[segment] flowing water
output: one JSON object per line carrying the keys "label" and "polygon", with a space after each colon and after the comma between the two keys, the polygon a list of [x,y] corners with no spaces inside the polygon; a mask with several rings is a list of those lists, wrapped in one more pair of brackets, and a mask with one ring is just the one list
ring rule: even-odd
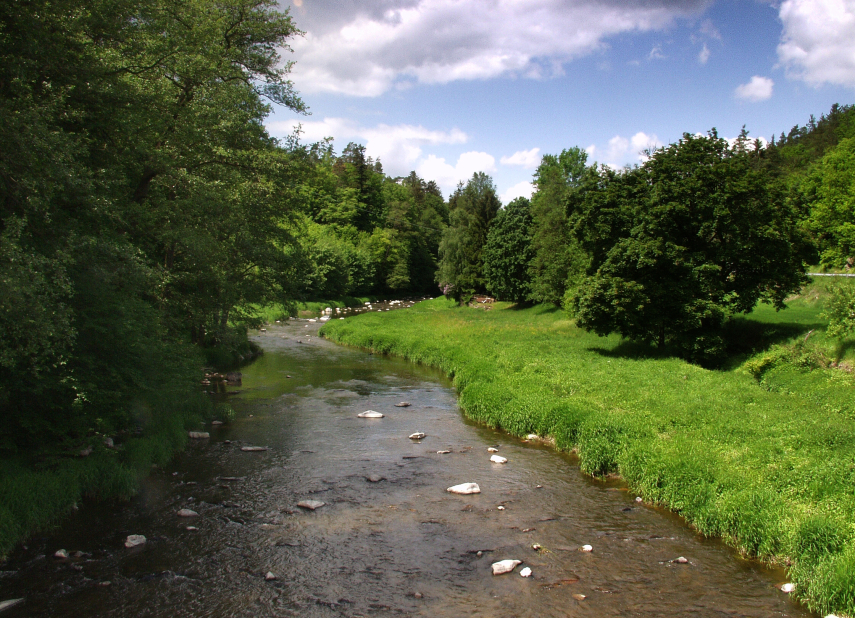
{"label": "flowing water", "polygon": [[[450,382],[431,369],[334,345],[317,337],[318,322],[292,320],[257,336],[266,353],[243,371],[243,382],[226,396],[238,415],[232,423],[208,427],[210,440],[196,440],[166,468],[149,476],[139,496],[126,505],[84,505],[60,530],[15,551],[0,573],[0,600],[24,597],[26,602],[4,612],[2,618],[38,617],[444,616],[810,616],[776,587],[785,581],[785,574],[742,559],[719,541],[702,539],[675,516],[639,503],[618,482],[602,483],[583,476],[572,458],[467,422],[459,412]],[[493,577],[490,564],[507,558],[524,561],[513,573]],[[476,481],[483,493],[463,497],[446,492],[446,487]],[[124,549],[129,534],[144,534],[148,540],[143,547]],[[368,408],[386,414],[381,420],[356,418]],[[296,506],[306,499],[326,503],[313,512]],[[490,463],[490,446],[509,461],[505,464]],[[186,507],[199,515],[184,519],[175,514]],[[265,446],[268,451],[244,452],[241,446]],[[52,556],[60,547],[70,552],[67,560]],[[407,438],[416,431],[427,434],[421,441]],[[533,572],[528,579],[518,573],[527,565]]]}

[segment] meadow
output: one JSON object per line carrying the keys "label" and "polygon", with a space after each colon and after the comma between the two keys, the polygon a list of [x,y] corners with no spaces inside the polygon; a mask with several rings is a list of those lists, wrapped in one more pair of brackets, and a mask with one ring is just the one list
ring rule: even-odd
{"label": "meadow", "polygon": [[443,297],[421,303],[406,311],[370,313],[326,324],[321,334],[334,341],[438,367],[453,378],[462,411],[471,419],[520,437],[534,432],[562,450],[578,452],[581,470],[595,476],[620,475],[645,501],[676,511],[703,535],[721,537],[748,556],[789,566],[796,596],[814,611],[855,613],[855,386],[853,345],[826,338],[820,313],[828,281],[816,281],[778,313],[762,304],[751,315],[731,320],[727,326],[731,352],[725,367],[705,369],[654,349],[622,341],[619,336],[599,337],[581,330],[561,309],[545,305],[523,308],[497,302],[492,308],[461,307]]}

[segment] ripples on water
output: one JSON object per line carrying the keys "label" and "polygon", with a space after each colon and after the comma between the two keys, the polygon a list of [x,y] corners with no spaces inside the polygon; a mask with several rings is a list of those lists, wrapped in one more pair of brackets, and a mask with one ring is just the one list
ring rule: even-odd
{"label": "ripples on water", "polygon": [[[774,587],[785,575],[742,559],[719,542],[701,539],[676,517],[639,504],[617,483],[600,483],[582,476],[572,459],[464,421],[447,380],[433,370],[332,345],[316,336],[318,322],[291,321],[259,335],[266,354],[244,370],[243,384],[227,397],[239,416],[232,424],[209,428],[211,440],[196,441],[166,469],[150,476],[139,497],[126,506],[85,505],[62,529],[15,552],[0,582],[0,599],[26,596],[26,603],[3,616],[114,616],[118,617],[249,616],[809,616]],[[513,574],[492,577],[490,563],[506,558],[525,561]],[[480,483],[481,495],[455,496],[444,491],[451,485],[471,481]],[[144,534],[150,540],[142,549],[124,550],[127,534]],[[327,503],[316,511],[301,510],[296,503],[309,498]],[[62,561],[50,557],[59,547],[85,555]],[[496,445],[508,464],[491,464],[487,447]],[[371,408],[387,415],[379,420],[357,419],[356,414]],[[199,517],[183,520],[174,514],[183,507],[198,511]],[[266,453],[241,452],[243,445],[268,446]],[[416,430],[428,434],[421,442],[407,439]],[[531,579],[518,576],[523,565],[533,570]],[[591,554],[577,551],[584,543],[594,546]],[[683,555],[689,564],[670,562]]]}

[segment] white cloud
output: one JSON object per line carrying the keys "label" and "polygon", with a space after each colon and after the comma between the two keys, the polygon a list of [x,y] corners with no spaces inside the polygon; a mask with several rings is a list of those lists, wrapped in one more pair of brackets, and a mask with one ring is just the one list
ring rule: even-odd
{"label": "white cloud", "polygon": [[648,60],[664,59],[666,57],[663,53],[661,45],[657,44],[651,50],[648,55]]}
{"label": "white cloud", "polygon": [[588,158],[591,159],[594,157],[596,152],[597,152],[597,148],[595,144],[592,144],[585,148],[585,152],[588,154]]}
{"label": "white cloud", "polygon": [[539,148],[531,148],[533,149],[515,152],[514,154],[509,157],[505,156],[500,159],[501,165],[518,166],[528,169],[536,169],[540,163],[541,158],[539,154],[540,150]]}
{"label": "white cloud", "polygon": [[426,180],[434,180],[447,193],[451,193],[459,182],[466,182],[476,172],[492,173],[496,171],[495,158],[487,153],[471,151],[460,155],[455,165],[448,164],[445,159],[431,154],[421,162],[416,169],[417,175]]}
{"label": "white cloud", "polygon": [[626,0],[493,0],[488,7],[480,0],[351,0],[345,4],[337,0],[318,0],[301,7],[296,18],[307,35],[292,42],[296,62],[291,77],[301,92],[337,92],[357,96],[377,96],[403,83],[446,83],[457,80],[486,79],[501,76],[544,78],[563,74],[563,64],[605,47],[604,39],[621,33],[662,31],[684,17],[697,17],[712,0]]}
{"label": "white cloud", "polygon": [[736,97],[742,99],[752,102],[758,102],[770,99],[773,92],[774,81],[769,78],[754,75],[749,83],[738,86],[735,90]]}
{"label": "white cloud", "polygon": [[527,181],[523,181],[512,186],[500,195],[500,199],[505,206],[518,197],[523,197],[530,199],[534,189],[533,184]]}
{"label": "white cloud", "polygon": [[632,152],[637,156],[639,161],[644,162],[649,158],[646,153],[648,151],[655,150],[663,145],[655,134],[649,135],[643,132],[637,132],[631,139],[631,144]]}
{"label": "white cloud", "polygon": [[781,41],[778,47],[778,55],[781,62],[787,69],[788,75],[814,85],[828,83],[851,87],[855,87],[855,0],[785,0],[780,7],[779,15],[784,27]]}
{"label": "white cloud", "polygon": [[615,136],[608,141],[608,148],[606,156],[606,162],[613,163],[623,160],[629,148],[629,141],[627,138],[620,136]]}
{"label": "white cloud", "polygon": [[711,53],[706,43],[705,42],[702,49],[698,55],[698,62],[701,64],[706,64],[710,57]]}
{"label": "white cloud", "polygon": [[422,147],[427,145],[456,144],[465,143],[468,138],[464,132],[456,128],[449,131],[430,130],[420,126],[379,124],[373,127],[363,127],[348,119],[340,118],[326,118],[322,121],[302,122],[297,120],[268,124],[268,130],[274,135],[289,134],[299,123],[303,132],[301,140],[308,143],[319,141],[327,137],[332,137],[343,143],[339,144],[339,150],[349,141],[357,141],[365,145],[367,155],[382,162],[385,172],[393,176],[406,175],[413,169],[414,165],[422,156]]}

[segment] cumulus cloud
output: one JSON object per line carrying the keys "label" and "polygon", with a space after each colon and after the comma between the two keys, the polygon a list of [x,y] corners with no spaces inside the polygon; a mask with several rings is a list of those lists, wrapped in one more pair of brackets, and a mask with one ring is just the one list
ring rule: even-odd
{"label": "cumulus cloud", "polygon": [[705,42],[702,49],[698,55],[698,62],[703,65],[707,63],[711,54],[711,53],[706,43]]}
{"label": "cumulus cloud", "polygon": [[499,196],[502,203],[506,205],[518,197],[523,197],[530,199],[534,189],[533,184],[527,181],[523,181],[514,185],[509,188]]}
{"label": "cumulus cloud", "polygon": [[394,176],[408,174],[423,154],[422,146],[449,144],[461,144],[467,141],[467,134],[456,128],[446,131],[431,130],[421,126],[379,124],[372,127],[364,127],[348,119],[338,118],[326,118],[321,121],[301,122],[297,120],[269,124],[268,128],[273,135],[290,134],[299,123],[302,131],[302,141],[312,143],[330,136],[340,142],[357,141],[365,145],[367,155],[382,162],[386,173]]}
{"label": "cumulus cloud", "polygon": [[787,69],[788,75],[814,85],[827,83],[851,87],[855,87],[855,0],[786,0],[780,5],[779,16],[783,24],[782,38],[777,50],[780,61]]}
{"label": "cumulus cloud", "polygon": [[539,148],[531,148],[533,149],[515,152],[514,155],[502,157],[500,160],[501,164],[511,166],[519,166],[528,169],[536,169],[540,162],[541,158],[539,154],[540,150]]}
{"label": "cumulus cloud", "polygon": [[296,22],[307,34],[292,41],[296,63],[291,76],[301,92],[336,92],[359,96],[377,96],[393,88],[416,82],[429,84],[504,76],[543,78],[563,74],[563,64],[604,47],[606,38],[622,33],[660,31],[684,17],[697,17],[712,0],[496,0],[487,6],[478,0],[317,0],[295,9]]}
{"label": "cumulus cloud", "polygon": [[738,86],[735,90],[735,97],[752,102],[758,102],[766,100],[772,97],[774,83],[772,79],[754,75],[749,83]]}
{"label": "cumulus cloud", "polygon": [[620,168],[628,164],[643,162],[647,160],[647,152],[662,147],[662,143],[656,135],[639,131],[630,138],[618,135],[611,138],[604,149],[592,144],[585,149],[591,160],[597,153],[601,153],[603,163],[613,168]]}
{"label": "cumulus cloud", "polygon": [[655,150],[663,145],[655,134],[649,135],[643,132],[638,132],[631,138],[630,142],[633,153],[637,156],[639,161],[644,162],[649,158],[647,153],[651,151]]}
{"label": "cumulus cloud", "polygon": [[448,164],[445,159],[432,154],[427,156],[418,166],[416,171],[419,176],[427,180],[433,180],[447,193],[451,193],[459,182],[466,182],[476,172],[492,173],[496,171],[495,158],[488,153],[472,151],[460,155],[455,165]]}

